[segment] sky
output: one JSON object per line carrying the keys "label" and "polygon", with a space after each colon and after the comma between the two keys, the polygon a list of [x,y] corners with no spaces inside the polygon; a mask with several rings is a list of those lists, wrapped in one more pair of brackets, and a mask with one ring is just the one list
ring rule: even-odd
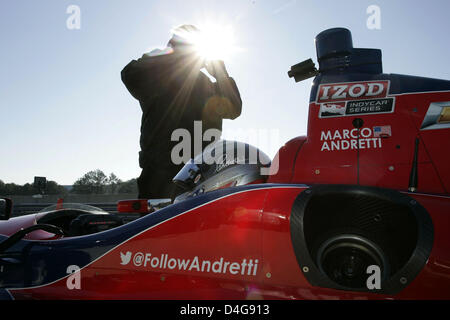
{"label": "sky", "polygon": [[[312,79],[297,83],[286,75],[291,66],[309,58],[316,60],[314,37],[323,30],[335,27],[346,27],[352,32],[354,46],[360,48],[380,48],[383,52],[383,69],[385,73],[409,74],[450,80],[449,61],[450,0],[417,1],[403,0],[347,0],[343,1],[315,0],[209,0],[128,0],[1,0],[0,5],[0,120],[0,181],[22,184],[33,182],[34,176],[44,176],[63,185],[69,185],[88,171],[99,169],[108,174],[113,172],[124,181],[139,176],[138,159],[141,111],[138,102],[130,95],[121,81],[120,72],[128,62],[155,48],[164,48],[171,35],[169,30],[178,25],[210,22],[231,27],[238,49],[225,61],[229,74],[236,80],[243,102],[242,116],[234,120],[223,120],[223,137],[252,142],[272,158],[284,143],[297,136],[306,135],[309,94]],[[369,29],[366,22],[371,16],[366,9],[375,4],[380,10],[379,29]],[[80,10],[80,29],[69,29],[66,22],[73,14],[66,9],[75,4]],[[259,139],[249,141],[256,134]]]}

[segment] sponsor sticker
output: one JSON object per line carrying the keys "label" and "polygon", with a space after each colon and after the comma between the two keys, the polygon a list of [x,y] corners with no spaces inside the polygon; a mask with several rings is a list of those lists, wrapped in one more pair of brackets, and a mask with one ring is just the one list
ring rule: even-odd
{"label": "sponsor sticker", "polygon": [[395,101],[395,97],[386,97],[389,89],[389,81],[366,81],[366,82],[327,84],[323,84],[319,86],[316,102],[320,103],[319,118],[336,117],[371,114],[390,113],[394,112]]}
{"label": "sponsor sticker", "polygon": [[355,82],[341,83],[321,84],[318,90],[316,102],[319,103],[345,101],[369,99],[377,99],[386,97],[388,93],[390,80],[381,80],[379,81],[369,81]]}
{"label": "sponsor sticker", "polygon": [[346,115],[368,114],[369,113],[389,113],[393,111],[394,102],[394,98],[387,98],[383,99],[370,100],[356,101],[351,101],[347,102]]}
{"label": "sponsor sticker", "polygon": [[341,103],[325,103],[321,105],[320,114],[321,117],[343,116],[344,116],[346,112],[346,104],[347,103],[343,102]]}
{"label": "sponsor sticker", "polygon": [[425,115],[420,129],[423,130],[446,129],[450,128],[450,101],[443,101],[439,102],[431,102]]}
{"label": "sponsor sticker", "polygon": [[392,113],[394,110],[394,98],[384,98],[384,99],[353,101],[344,102],[336,103],[331,103],[321,104],[319,112],[319,118],[337,117],[348,116],[371,114]]}

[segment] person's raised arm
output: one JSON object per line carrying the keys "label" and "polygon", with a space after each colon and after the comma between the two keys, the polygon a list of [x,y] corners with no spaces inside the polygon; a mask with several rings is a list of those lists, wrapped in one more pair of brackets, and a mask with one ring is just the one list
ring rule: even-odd
{"label": "person's raised arm", "polygon": [[138,100],[145,100],[151,97],[159,91],[158,89],[161,85],[163,73],[167,72],[167,67],[164,66],[171,63],[171,59],[170,55],[162,55],[154,56],[145,54],[137,60],[133,60],[127,65],[124,68],[121,72],[121,79],[132,96]]}
{"label": "person's raised arm", "polygon": [[205,66],[208,73],[216,79],[216,83],[214,84],[215,90],[215,94],[218,101],[218,105],[216,106],[216,110],[223,118],[230,119],[234,119],[240,116],[242,108],[242,102],[238,88],[233,78],[229,76],[224,64],[224,62],[220,60],[208,62]]}

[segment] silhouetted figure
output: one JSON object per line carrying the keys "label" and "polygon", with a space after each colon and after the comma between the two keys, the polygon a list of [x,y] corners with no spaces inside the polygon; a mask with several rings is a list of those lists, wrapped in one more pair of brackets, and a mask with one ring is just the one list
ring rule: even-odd
{"label": "silhouetted figure", "polygon": [[[185,35],[194,32],[200,32],[195,26],[185,25],[176,29],[165,50],[156,50],[144,55],[140,59],[131,61],[121,72],[122,80],[129,91],[140,103],[142,111],[139,162],[142,171],[138,180],[139,198],[174,198],[177,192],[172,180],[184,164],[175,165],[171,160],[171,150],[179,141],[171,141],[172,132],[179,128],[187,129],[191,136],[191,144],[192,158],[194,158],[194,121],[202,121],[202,135],[207,129],[214,128],[222,131],[222,119],[235,119],[240,115],[242,104],[239,92],[234,80],[229,76],[222,61],[215,61],[207,62],[199,56],[194,45],[186,39]],[[217,81],[213,83],[200,69],[205,68]],[[211,142],[203,142],[202,150],[205,146]]]}

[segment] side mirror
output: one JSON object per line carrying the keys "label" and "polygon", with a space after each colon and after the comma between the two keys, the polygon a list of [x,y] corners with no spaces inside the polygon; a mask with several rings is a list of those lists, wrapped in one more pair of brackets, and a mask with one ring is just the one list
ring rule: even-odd
{"label": "side mirror", "polygon": [[172,200],[168,198],[166,199],[150,199],[122,200],[118,202],[117,207],[117,211],[120,213],[136,213],[147,214],[163,208],[171,204],[172,204]]}
{"label": "side mirror", "polygon": [[173,203],[171,199],[149,199],[148,202],[149,211],[152,212],[163,208]]}
{"label": "side mirror", "polygon": [[12,211],[12,200],[7,198],[0,198],[0,220],[7,220],[11,217]]}

